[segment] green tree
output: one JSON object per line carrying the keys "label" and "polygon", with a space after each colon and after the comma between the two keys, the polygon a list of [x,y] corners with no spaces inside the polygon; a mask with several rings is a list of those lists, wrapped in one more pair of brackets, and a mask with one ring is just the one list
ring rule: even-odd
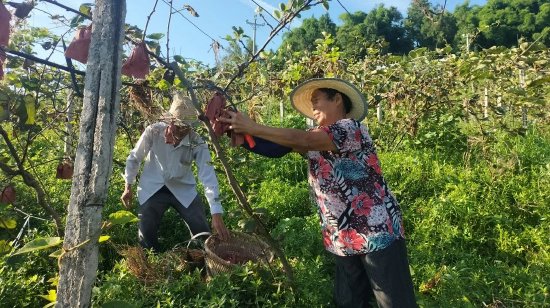
{"label": "green tree", "polygon": [[408,52],[412,49],[412,42],[406,35],[403,25],[403,15],[394,7],[386,8],[381,4],[374,9],[367,13],[361,12],[356,12],[352,14],[344,14],[339,17],[344,23],[338,28],[336,40],[339,47],[340,47],[345,57],[349,57],[353,59],[362,59],[366,54],[368,47],[378,44],[384,53],[396,53],[400,54]]}
{"label": "green tree", "polygon": [[314,17],[304,19],[304,20],[301,26],[286,33],[283,36],[282,48],[290,47],[291,51],[314,51],[316,46],[315,41],[318,39],[323,38],[323,31],[334,36],[336,33],[336,25],[331,19],[328,14],[324,14],[318,20]]}
{"label": "green tree", "polygon": [[479,42],[483,47],[498,46],[504,46],[509,47],[518,45],[518,39],[522,37],[528,40],[538,40],[550,47],[550,4],[545,0],[489,0],[486,5],[481,8],[478,13],[479,25],[482,31],[482,38]]}
{"label": "green tree", "polygon": [[482,6],[470,6],[469,0],[464,2],[464,3],[456,7],[453,14],[456,20],[457,30],[453,44],[456,50],[464,50],[469,47],[471,51],[475,47],[472,43],[476,37],[478,32],[479,22],[478,13]]}
{"label": "green tree", "polygon": [[447,44],[451,44],[454,40],[457,29],[456,21],[454,16],[443,8],[438,6],[431,6],[428,0],[413,0],[407,11],[407,17],[404,22],[405,28],[408,35],[412,40],[415,47],[426,47],[432,49],[445,46]]}

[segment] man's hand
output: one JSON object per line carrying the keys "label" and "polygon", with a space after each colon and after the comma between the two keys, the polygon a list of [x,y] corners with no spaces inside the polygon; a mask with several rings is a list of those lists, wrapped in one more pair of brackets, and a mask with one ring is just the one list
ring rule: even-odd
{"label": "man's hand", "polygon": [[132,192],[131,187],[129,184],[125,184],[125,189],[121,197],[121,200],[123,204],[126,209],[132,209]]}
{"label": "man's hand", "polygon": [[230,237],[229,230],[226,228],[221,214],[212,214],[212,226],[213,228],[221,238],[223,240],[228,240]]}

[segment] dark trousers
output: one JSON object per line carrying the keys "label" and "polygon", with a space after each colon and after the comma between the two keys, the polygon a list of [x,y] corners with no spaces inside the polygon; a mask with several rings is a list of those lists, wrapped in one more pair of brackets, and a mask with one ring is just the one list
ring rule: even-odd
{"label": "dark trousers", "polygon": [[144,204],[140,205],[138,217],[139,217],[139,241],[141,246],[145,248],[151,248],[158,252],[160,248],[158,240],[158,230],[164,214],[169,207],[174,208],[179,214],[186,224],[192,235],[202,232],[210,232],[210,228],[207,221],[204,206],[198,194],[189,207],[185,208],[165,186],[164,186],[147,200]]}
{"label": "dark trousers", "polygon": [[370,307],[370,303],[374,298],[380,307],[396,307],[400,308],[417,307],[407,256],[405,240],[397,240],[388,247],[382,250],[363,255],[342,257],[336,255],[336,271],[334,295],[334,299],[337,307],[344,307],[355,308]]}

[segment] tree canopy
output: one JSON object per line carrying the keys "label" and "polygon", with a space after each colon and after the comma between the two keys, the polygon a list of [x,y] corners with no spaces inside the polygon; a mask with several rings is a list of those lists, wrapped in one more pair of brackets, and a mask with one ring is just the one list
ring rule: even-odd
{"label": "tree canopy", "polygon": [[467,47],[480,49],[495,46],[513,47],[518,45],[518,41],[522,38],[532,41],[538,41],[550,47],[550,3],[543,0],[489,0],[484,6],[472,5],[467,0],[451,12],[449,8],[431,4],[429,0],[413,0],[407,10],[407,15],[403,16],[394,6],[386,7],[382,4],[367,12],[358,12],[342,14],[338,25],[331,21],[329,15],[324,15],[317,19],[313,17],[304,20],[302,25],[285,34],[281,48],[297,51],[310,51],[314,49],[316,39],[322,38],[322,31],[331,34],[346,58],[360,59],[365,56],[369,47],[376,47],[385,53],[404,54],[415,48],[424,47],[432,50],[450,45],[455,50],[463,50]]}

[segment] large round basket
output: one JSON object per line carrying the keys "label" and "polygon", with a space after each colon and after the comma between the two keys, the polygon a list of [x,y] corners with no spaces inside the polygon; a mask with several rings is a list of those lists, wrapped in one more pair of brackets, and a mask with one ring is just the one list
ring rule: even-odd
{"label": "large round basket", "polygon": [[204,246],[206,254],[205,258],[207,270],[210,275],[215,275],[232,270],[236,266],[243,264],[249,261],[256,263],[261,262],[271,262],[274,256],[272,251],[267,244],[255,236],[239,232],[231,231],[231,238],[223,242],[218,235],[212,235],[206,240]]}

